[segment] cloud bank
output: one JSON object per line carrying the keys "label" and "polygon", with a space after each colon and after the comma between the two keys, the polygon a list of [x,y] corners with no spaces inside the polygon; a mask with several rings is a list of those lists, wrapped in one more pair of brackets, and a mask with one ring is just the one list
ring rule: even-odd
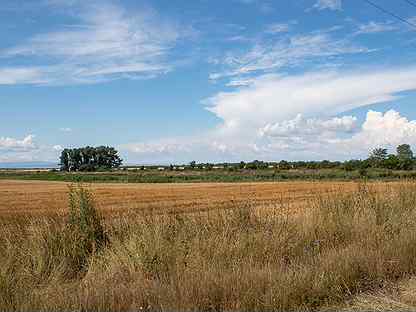
{"label": "cloud bank", "polygon": [[293,76],[266,75],[252,80],[251,84],[230,92],[222,92],[207,100],[208,110],[213,113],[223,121],[222,128],[228,131],[240,132],[242,129],[263,127],[267,124],[289,120],[301,114],[308,118],[318,115],[332,116],[363,106],[390,101],[397,98],[400,92],[416,89],[416,68],[400,68],[387,70],[352,72],[312,72]]}
{"label": "cloud bank", "polygon": [[208,111],[216,115],[221,121],[217,127],[203,135],[178,138],[172,138],[151,142],[142,142],[126,144],[120,147],[133,159],[161,161],[165,162],[174,159],[189,161],[193,159],[208,161],[220,161],[260,159],[272,160],[287,159],[341,159],[366,157],[368,150],[376,146],[391,146],[402,143],[416,144],[415,121],[409,121],[398,112],[390,111],[386,113],[369,111],[362,126],[358,124],[356,116],[347,113],[351,110],[369,105],[392,101],[400,97],[400,92],[416,90],[416,67],[360,71],[318,71],[295,75],[264,75],[247,80],[245,85],[228,92],[221,92],[204,101]]}

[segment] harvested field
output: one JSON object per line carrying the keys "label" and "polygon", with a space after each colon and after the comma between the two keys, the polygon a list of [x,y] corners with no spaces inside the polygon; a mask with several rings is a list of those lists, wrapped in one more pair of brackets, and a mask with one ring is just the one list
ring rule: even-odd
{"label": "harvested field", "polygon": [[[348,310],[369,311],[400,310],[415,311],[414,284],[416,273],[416,185],[413,181],[396,184],[361,184],[297,183],[264,184],[168,185],[140,185],[125,188],[121,185],[90,185],[103,211],[111,211],[100,196],[122,203],[127,194],[139,194],[132,198],[143,210],[149,203],[153,194],[154,206],[163,203],[160,214],[131,212],[126,205],[119,209],[122,213],[113,218],[101,219],[88,190],[81,187],[71,188],[68,218],[56,215],[41,216],[54,210],[50,207],[45,210],[32,208],[45,206],[43,195],[63,196],[66,192],[66,184],[31,183],[15,185],[10,181],[3,189],[3,204],[7,205],[5,193],[11,202],[22,197],[36,214],[8,218],[0,214],[0,294],[0,311],[11,311],[327,311]],[[168,214],[174,203],[184,211],[193,211],[187,203],[213,208],[229,203],[233,209],[217,210],[213,213]],[[240,202],[234,205],[232,195],[247,198],[262,207],[278,209],[262,209]]]}
{"label": "harvested field", "polygon": [[[346,191],[352,191],[357,183],[349,182],[283,182],[279,183],[202,183],[168,184],[89,184],[88,187],[95,195],[98,208],[106,214],[113,212],[119,212],[132,209],[149,209],[162,212],[189,212],[237,206],[242,203],[250,202],[256,206],[281,203],[299,206],[307,200],[319,193]],[[68,183],[60,182],[0,180],[0,215],[22,214],[41,215],[67,208],[67,201]]]}

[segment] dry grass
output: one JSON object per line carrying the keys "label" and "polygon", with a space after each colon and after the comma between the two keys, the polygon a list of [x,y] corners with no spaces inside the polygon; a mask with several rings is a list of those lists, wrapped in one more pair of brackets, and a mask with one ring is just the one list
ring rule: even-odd
{"label": "dry grass", "polygon": [[[134,310],[191,311],[239,311],[314,310],[340,308],[363,310],[378,310],[389,307],[409,310],[415,303],[409,284],[400,284],[416,273],[416,183],[403,183],[399,185],[356,185],[354,192],[318,195],[309,201],[308,209],[296,214],[292,214],[284,201],[259,209],[251,204],[239,204],[233,209],[219,210],[189,214],[162,214],[135,210],[113,215],[111,220],[107,219],[104,229],[108,242],[81,254],[81,261],[71,261],[80,256],[80,238],[88,237],[88,246],[95,246],[97,236],[86,236],[83,226],[75,229],[61,216],[8,218],[0,228],[0,310],[63,310],[130,311]],[[78,210],[84,205],[78,200]]]}

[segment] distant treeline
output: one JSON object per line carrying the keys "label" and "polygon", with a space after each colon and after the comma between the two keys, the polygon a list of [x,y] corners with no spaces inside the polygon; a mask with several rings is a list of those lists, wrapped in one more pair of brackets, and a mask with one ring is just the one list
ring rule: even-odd
{"label": "distant treeline", "polygon": [[[191,162],[188,166],[178,168],[200,169],[227,169],[231,170],[236,169],[250,169],[255,170],[271,168],[284,170],[295,169],[343,169],[347,171],[360,170],[364,170],[370,168],[397,170],[409,170],[416,169],[416,160],[409,144],[402,144],[396,147],[396,154],[389,154],[386,148],[377,148],[371,151],[368,158],[363,160],[358,159],[343,161],[331,161],[327,160],[317,161],[290,161],[282,160],[278,162],[268,162],[257,160],[249,162],[212,164],[208,163],[196,163],[195,161]],[[169,169],[175,169],[179,167],[171,165],[170,164]]]}
{"label": "distant treeline", "polygon": [[[371,151],[368,158],[363,160],[359,159],[343,161],[331,161],[327,160],[317,161],[289,161],[283,160],[276,162],[269,162],[257,160],[246,162],[242,161],[237,163],[198,163],[193,161],[186,165],[152,166],[126,166],[121,169],[128,170],[128,169],[139,170],[153,169],[166,170],[216,170],[221,169],[230,171],[246,169],[249,170],[274,169],[280,170],[301,169],[342,169],[348,171],[360,170],[363,176],[368,168],[374,168],[394,170],[411,170],[416,169],[416,160],[409,144],[402,144],[396,147],[396,154],[389,154],[386,148],[377,148]],[[83,148],[67,149],[63,149],[60,159],[60,166],[62,171],[91,171],[116,169],[120,167],[122,163],[121,159],[118,155],[118,151],[112,147],[105,146],[95,147],[88,146]]]}

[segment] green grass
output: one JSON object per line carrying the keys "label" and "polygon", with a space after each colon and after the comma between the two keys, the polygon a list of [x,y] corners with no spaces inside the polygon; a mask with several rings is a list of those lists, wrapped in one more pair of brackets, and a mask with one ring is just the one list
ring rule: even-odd
{"label": "green grass", "polygon": [[[311,180],[315,181],[324,180],[358,180],[363,178],[358,171],[347,171],[339,169],[299,170],[270,170],[251,170],[229,171],[225,170],[201,171],[194,171],[190,170],[182,172],[168,171],[160,172],[153,170],[146,172],[125,172],[121,171],[111,172],[89,173],[71,173],[49,172],[25,172],[16,170],[0,171],[0,179],[44,180],[49,181],[83,182],[87,183],[94,182],[131,183],[175,183],[198,182],[256,182],[279,181],[302,180]],[[416,171],[396,171],[377,169],[370,169],[367,173],[366,179],[375,180],[383,180],[412,179],[416,178]]]}

